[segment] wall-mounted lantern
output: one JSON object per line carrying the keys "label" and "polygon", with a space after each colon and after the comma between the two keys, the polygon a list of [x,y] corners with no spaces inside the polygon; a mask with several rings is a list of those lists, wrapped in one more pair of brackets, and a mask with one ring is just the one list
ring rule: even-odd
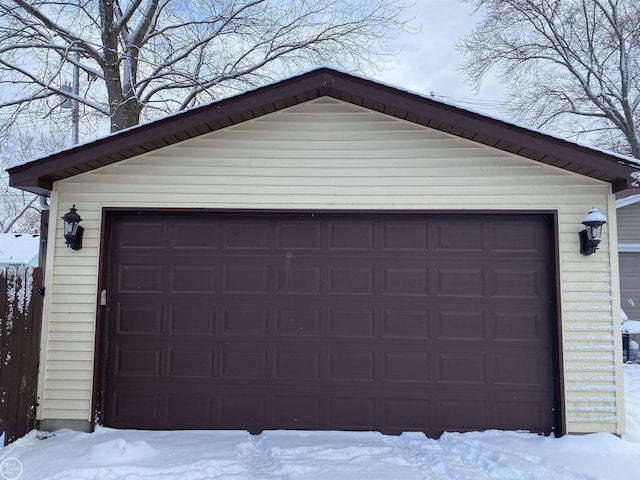
{"label": "wall-mounted lantern", "polygon": [[587,216],[580,222],[585,226],[585,230],[579,231],[580,241],[580,253],[584,255],[591,255],[597,250],[601,240],[601,234],[602,226],[607,222],[607,218],[596,208],[592,208],[589,212]]}
{"label": "wall-mounted lantern", "polygon": [[84,229],[79,224],[82,220],[77,211],[74,204],[73,206],[62,218],[64,222],[64,236],[67,246],[74,250],[78,250],[82,248],[82,238]]}

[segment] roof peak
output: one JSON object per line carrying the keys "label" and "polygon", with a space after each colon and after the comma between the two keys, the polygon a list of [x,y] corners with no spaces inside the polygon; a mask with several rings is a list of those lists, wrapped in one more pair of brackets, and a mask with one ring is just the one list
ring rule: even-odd
{"label": "roof peak", "polygon": [[330,97],[483,144],[611,183],[614,191],[624,190],[631,183],[630,174],[639,167],[633,159],[578,144],[446,103],[373,80],[326,67],[322,67],[236,95],[167,116],[152,122],[139,125],[84,144],[74,146],[9,170],[11,186],[47,196],[56,181],[66,178],[255,118],[292,106],[325,96]]}

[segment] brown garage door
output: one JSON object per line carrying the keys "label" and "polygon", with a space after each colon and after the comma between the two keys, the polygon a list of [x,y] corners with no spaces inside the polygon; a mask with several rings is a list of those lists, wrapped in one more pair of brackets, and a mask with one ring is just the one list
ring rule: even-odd
{"label": "brown garage door", "polygon": [[104,424],[112,427],[154,429],[324,429],[375,430],[390,433],[416,429],[435,436],[446,430],[521,429],[549,433],[553,426],[552,335],[548,219],[541,215],[305,214],[188,214],[115,213],[111,222],[110,268]]}

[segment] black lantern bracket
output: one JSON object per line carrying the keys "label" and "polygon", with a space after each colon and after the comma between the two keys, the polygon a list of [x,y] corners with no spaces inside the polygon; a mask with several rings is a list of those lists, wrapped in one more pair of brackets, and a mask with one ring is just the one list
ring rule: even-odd
{"label": "black lantern bracket", "polygon": [[62,217],[61,217],[64,222],[64,235],[66,246],[74,250],[80,250],[82,247],[82,240],[84,229],[79,224],[82,220],[75,207],[74,204],[67,213]]}
{"label": "black lantern bracket", "polygon": [[598,209],[594,207],[589,212],[587,216],[581,222],[585,227],[585,229],[579,232],[580,242],[580,254],[587,256],[596,252],[601,241],[601,236],[602,226],[607,223],[607,219]]}

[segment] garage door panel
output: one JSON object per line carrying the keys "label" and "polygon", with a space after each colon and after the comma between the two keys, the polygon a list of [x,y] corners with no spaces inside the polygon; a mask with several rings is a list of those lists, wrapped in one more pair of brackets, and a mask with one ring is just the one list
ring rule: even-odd
{"label": "garage door panel", "polygon": [[167,395],[166,400],[166,409],[163,413],[160,423],[170,420],[186,426],[183,428],[199,429],[203,423],[211,422],[214,415],[214,411],[217,406],[213,397],[209,391],[182,393],[174,391]]}
{"label": "garage door panel", "polygon": [[464,219],[458,220],[444,220],[435,225],[433,232],[435,238],[434,245],[434,250],[441,254],[458,255],[468,253],[477,254],[483,252],[483,247],[482,243],[484,226],[480,223],[473,223],[469,222]]}
{"label": "garage door panel", "polygon": [[287,346],[276,349],[274,353],[274,375],[275,379],[279,379],[290,380],[294,379],[308,381],[322,381],[322,356],[321,347],[313,344],[306,344],[301,346]]}
{"label": "garage door panel", "polygon": [[127,253],[143,251],[166,250],[167,246],[166,242],[168,225],[165,221],[151,219],[150,221],[140,222],[129,222],[120,226],[115,232],[114,239],[119,246],[119,251],[123,253]]}
{"label": "garage door panel", "polygon": [[382,375],[382,380],[386,382],[417,382],[423,385],[431,381],[430,366],[431,362],[429,353],[418,351],[407,351],[402,351],[395,352],[389,351],[384,352],[383,357],[384,365]]}
{"label": "garage door panel", "polygon": [[278,309],[275,330],[275,336],[300,336],[304,337],[311,336],[321,336],[321,330],[322,313],[320,307],[310,306],[306,308],[301,307],[295,308],[285,307]]}
{"label": "garage door panel", "polygon": [[373,251],[375,244],[375,235],[376,229],[372,220],[365,220],[357,222],[353,222],[348,220],[339,220],[332,222],[329,226],[329,240],[328,251],[348,251],[355,250],[359,252]]}
{"label": "garage door panel", "polygon": [[188,345],[189,346],[170,348],[167,349],[167,376],[183,378],[186,377],[213,377],[215,374],[215,367],[217,362],[214,362],[215,354],[214,348],[208,347]]}
{"label": "garage door panel", "polygon": [[487,364],[487,354],[461,351],[453,351],[449,352],[440,352],[436,358],[437,372],[436,383],[452,383],[458,385],[470,385],[474,384],[483,385],[489,383]]}
{"label": "garage door panel", "polygon": [[328,267],[328,293],[331,295],[373,295],[375,292],[374,288],[375,284],[375,270],[371,267],[347,266]]}
{"label": "garage door panel", "polygon": [[491,424],[489,416],[487,401],[483,398],[479,398],[476,394],[471,398],[459,398],[464,396],[460,395],[452,398],[440,399],[434,403],[435,416],[438,420],[438,427],[443,430],[463,432],[468,431],[476,431],[485,429],[486,425]]}
{"label": "garage door panel", "polygon": [[438,427],[450,431],[475,431],[485,429],[487,424],[497,429],[514,430],[527,430],[533,432],[540,432],[545,430],[544,422],[545,412],[551,408],[548,397],[535,392],[510,393],[479,390],[472,396],[463,391],[456,391],[456,395],[452,396],[445,393],[436,395],[432,401],[435,417],[438,421]]}
{"label": "garage door panel", "polygon": [[168,333],[172,335],[183,335],[210,336],[216,334],[216,309],[214,305],[198,303],[198,304],[187,303],[183,305],[172,305],[168,307],[169,312]]}
{"label": "garage door panel", "polygon": [[170,277],[169,282],[169,293],[213,293],[217,291],[216,282],[216,267],[207,265],[171,265],[169,272]]}
{"label": "garage door panel", "polygon": [[321,249],[323,244],[322,229],[321,223],[312,221],[301,223],[298,221],[278,221],[275,226],[275,248],[279,250],[291,250],[295,251],[306,250],[316,251]]}
{"label": "garage door panel", "polygon": [[541,386],[545,384],[547,372],[550,367],[548,360],[538,355],[520,351],[514,351],[512,352],[502,352],[494,354],[493,363],[494,361],[494,383],[512,386],[517,385]]}
{"label": "garage door panel", "polygon": [[430,326],[430,315],[427,306],[410,309],[403,309],[380,307],[383,320],[381,337],[391,339],[423,340],[429,338],[430,334],[429,330]]}
{"label": "garage door panel", "polygon": [[165,266],[156,264],[147,265],[137,264],[121,264],[118,273],[118,290],[122,292],[141,292],[158,293],[163,291],[164,287],[163,280],[166,275],[166,270]]}
{"label": "garage door panel", "polygon": [[147,384],[143,387],[130,384],[125,388],[110,391],[108,396],[107,409],[104,414],[109,418],[113,418],[112,426],[116,428],[122,428],[132,424],[140,425],[140,428],[158,428],[161,419],[160,410],[160,401],[161,393],[152,391]]}
{"label": "garage door panel", "polygon": [[546,243],[546,239],[543,230],[539,229],[537,225],[529,221],[520,221],[516,219],[509,219],[509,222],[496,222],[490,226],[489,251],[500,254],[511,253],[516,253],[520,255],[530,254],[536,256],[545,249]]}
{"label": "garage door panel", "polygon": [[549,342],[549,337],[544,318],[542,312],[530,311],[523,309],[514,309],[514,311],[495,311],[492,313],[493,323],[493,339],[497,341],[512,342],[516,341],[523,342],[543,344]]}
{"label": "garage door panel", "polygon": [[505,269],[492,269],[492,273],[494,277],[492,297],[497,298],[528,299],[538,299],[544,296],[543,290],[545,287],[545,283],[540,277],[540,265],[529,267],[523,266],[516,270],[511,268]]}
{"label": "garage door panel", "polygon": [[266,221],[254,220],[243,220],[239,221],[232,219],[224,222],[224,248],[228,250],[268,250],[270,247],[270,223]]}
{"label": "garage door panel", "polygon": [[397,221],[386,223],[382,226],[382,250],[388,253],[397,253],[405,251],[413,253],[429,251],[429,241],[428,228],[426,223],[421,223],[402,221]]}
{"label": "garage door panel", "polygon": [[352,306],[348,305],[341,306],[328,307],[327,334],[328,337],[361,338],[373,338],[375,334],[375,310],[357,305]]}
{"label": "garage door panel", "polygon": [[223,335],[235,336],[236,335],[252,335],[261,336],[267,334],[268,328],[269,308],[266,306],[257,306],[249,305],[245,302],[233,302],[228,305],[222,307],[222,326],[221,331]]}
{"label": "garage door panel", "polygon": [[428,398],[410,399],[401,399],[387,398],[383,400],[382,410],[384,415],[384,422],[388,427],[391,432],[396,433],[407,431],[413,431],[417,430],[427,432],[432,435],[437,431],[432,420],[433,416],[431,412],[432,407],[431,402]]}
{"label": "garage door panel", "polygon": [[287,266],[277,266],[277,293],[317,295],[322,293],[322,283],[323,271],[321,267],[317,266],[301,266],[297,261],[295,266],[292,266],[288,256],[287,259]]}
{"label": "garage door panel", "polygon": [[376,424],[376,419],[375,398],[359,396],[335,396],[330,398],[328,402],[328,423],[335,425],[337,429],[353,430],[365,430]]}
{"label": "garage door panel", "polygon": [[383,267],[382,272],[383,280],[382,295],[410,295],[425,296],[429,295],[429,272],[427,267]]}
{"label": "garage door panel", "polygon": [[436,312],[437,324],[437,329],[435,335],[436,338],[442,340],[475,340],[484,342],[488,335],[487,317],[486,312],[481,309],[461,309],[448,307],[450,308],[440,310]]}
{"label": "garage door panel", "polygon": [[548,319],[536,305],[526,304],[503,305],[495,306],[490,303],[484,303],[475,305],[472,301],[465,305],[455,304],[436,304],[432,310],[433,324],[433,335],[442,341],[450,340],[513,343],[517,343],[520,347],[524,347],[523,343],[529,343],[532,348],[538,348],[542,345],[549,343],[550,338],[546,323]]}
{"label": "garage door panel", "polygon": [[230,265],[223,268],[223,293],[258,294],[269,293],[269,268],[266,266]]}
{"label": "garage door panel", "polygon": [[[536,418],[519,420],[518,427],[551,432],[553,395],[550,305],[551,296],[546,221],[543,216],[518,216],[334,214],[162,214],[132,215],[121,213],[113,216],[109,294],[110,309],[104,425],[126,428],[239,428],[254,431],[277,428],[381,430],[390,433],[416,429],[435,436],[443,431],[494,428],[513,423],[519,411]],[[526,243],[516,231],[524,226],[534,240]],[[498,402],[513,403],[501,418],[498,413]],[[145,235],[165,235],[148,241],[153,248],[143,249]],[[503,242],[495,239],[512,233],[517,240]],[[132,231],[134,240],[122,238]],[[184,241],[184,235],[201,237]]]}
{"label": "garage door panel", "polygon": [[136,344],[132,345],[122,345],[123,341],[120,345],[115,347],[114,352],[115,361],[113,374],[120,377],[130,376],[149,377],[157,377],[161,375],[161,363],[162,355],[160,347],[145,346]]}
{"label": "garage door panel", "polygon": [[533,432],[544,431],[545,427],[544,423],[541,419],[545,417],[545,411],[551,408],[547,398],[536,393],[527,392],[527,394],[515,397],[506,395],[499,397],[495,402],[495,418],[494,422],[497,429],[512,430],[524,429]]}
{"label": "garage door panel", "polygon": [[182,221],[178,220],[169,226],[171,231],[167,247],[172,250],[184,251],[196,251],[200,253],[206,253],[219,249],[221,245],[222,227],[222,223],[212,219],[207,219],[207,221]]}
{"label": "garage door panel", "polygon": [[304,395],[276,395],[274,400],[275,408],[274,423],[277,425],[285,425],[289,428],[312,429],[320,429],[324,423],[322,413],[325,408],[323,403],[319,397],[312,395]]}
{"label": "garage door panel", "polygon": [[269,363],[267,346],[263,345],[248,344],[236,342],[224,344],[221,348],[222,365],[221,376],[224,379],[262,379],[267,378],[267,370]]}
{"label": "garage door panel", "polygon": [[447,267],[436,267],[435,284],[433,289],[435,297],[476,298],[480,298],[484,299],[486,295],[485,288],[485,275],[483,269],[461,266],[457,268]]}
{"label": "garage door panel", "polygon": [[376,372],[375,363],[375,354],[370,347],[357,345],[345,345],[341,346],[332,346],[327,353],[327,380],[347,380],[352,382],[365,383],[374,381]]}
{"label": "garage door panel", "polygon": [[145,304],[143,305],[128,305],[119,303],[117,306],[117,312],[115,329],[115,333],[120,334],[160,334],[162,331],[162,306]]}
{"label": "garage door panel", "polygon": [[219,417],[219,428],[226,429],[236,429],[240,428],[252,431],[261,431],[265,425],[270,424],[267,414],[267,393],[257,393],[256,388],[220,388],[219,399],[220,408]]}

